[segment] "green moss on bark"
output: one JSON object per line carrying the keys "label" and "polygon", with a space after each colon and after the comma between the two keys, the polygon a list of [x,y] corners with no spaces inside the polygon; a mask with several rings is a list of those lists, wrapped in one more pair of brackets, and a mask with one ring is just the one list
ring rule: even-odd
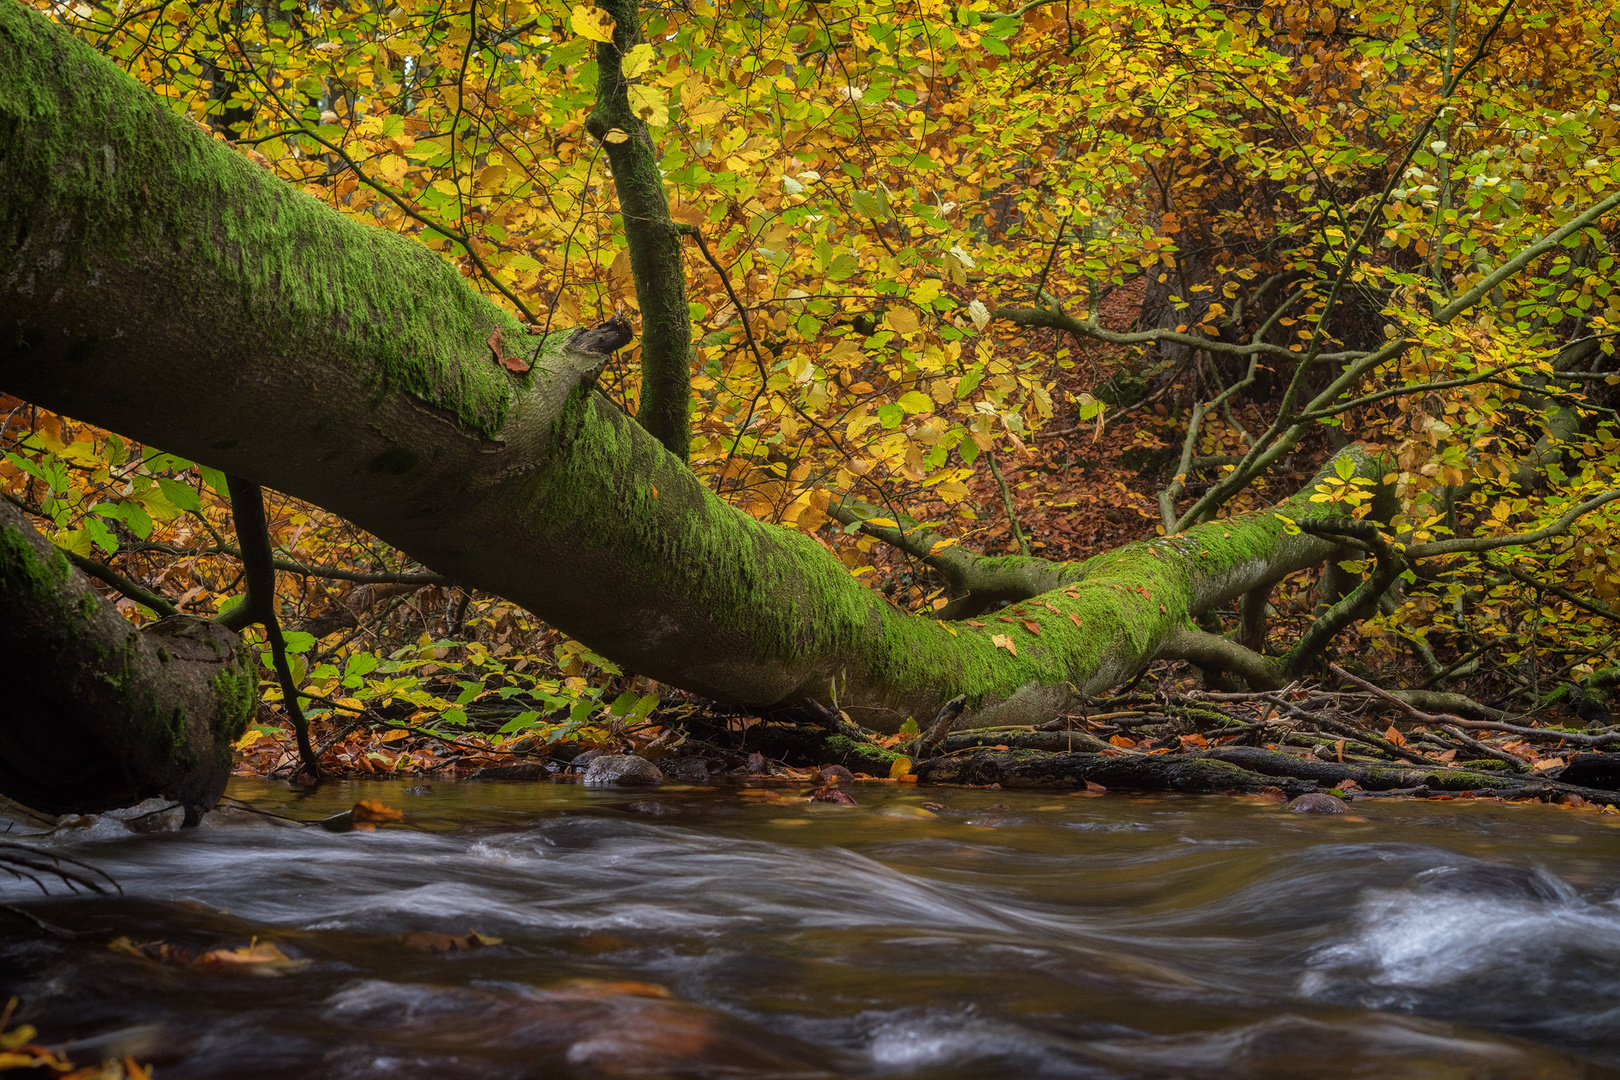
{"label": "green moss on bark", "polygon": [[220,730],[223,737],[233,742],[243,735],[256,712],[259,698],[257,677],[246,665],[237,664],[216,674],[210,683],[218,696],[220,704]]}
{"label": "green moss on bark", "polygon": [[43,559],[22,534],[13,529],[0,527],[0,591],[28,597],[39,603],[57,604],[62,585],[68,580],[70,567],[65,557],[58,552]]}
{"label": "green moss on bark", "polygon": [[[209,286],[164,299],[208,319],[250,324],[295,357],[315,338],[326,337],[334,351],[366,356],[371,368],[363,375],[378,391],[401,390],[455,416],[465,427],[490,437],[501,429],[522,380],[494,363],[485,339],[499,326],[508,341],[524,341],[519,322],[467,287],[455,268],[414,240],[348,219],[233,152],[48,19],[19,3],[0,6],[0,233],[16,250],[1,287],[29,295],[64,266],[102,275],[136,274],[152,259],[190,261]],[[68,357],[89,359],[107,343],[86,337]]]}

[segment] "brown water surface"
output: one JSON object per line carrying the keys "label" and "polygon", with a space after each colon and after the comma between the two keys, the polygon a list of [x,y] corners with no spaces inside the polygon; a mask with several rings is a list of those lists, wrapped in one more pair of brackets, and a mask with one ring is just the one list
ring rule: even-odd
{"label": "brown water surface", "polygon": [[[1363,801],[1346,817],[1300,817],[1255,800],[857,786],[855,807],[806,802],[798,788],[605,791],[558,783],[335,783],[308,794],[277,784],[238,779],[230,794],[258,808],[313,821],[370,798],[407,811],[405,825],[338,834],[233,813],[181,834],[113,835],[113,827],[14,837],[94,863],[120,882],[123,896],[89,898],[0,879],[0,901],[71,933],[62,938],[0,913],[0,994],[24,998],[23,1018],[82,1060],[127,1054],[157,1064],[161,1080],[213,1077],[852,1077],[1545,1078],[1620,1076],[1620,817],[1536,805]],[[159,963],[107,947],[119,937],[202,952],[269,941],[297,962],[269,973]],[[473,929],[500,944],[449,949]]]}

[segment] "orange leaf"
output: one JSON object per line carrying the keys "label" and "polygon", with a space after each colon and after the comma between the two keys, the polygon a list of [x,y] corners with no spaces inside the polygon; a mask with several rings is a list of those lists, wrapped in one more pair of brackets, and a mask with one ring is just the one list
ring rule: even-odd
{"label": "orange leaf", "polygon": [[360,800],[355,803],[351,811],[353,820],[357,823],[375,823],[404,822],[404,812],[387,806],[376,800]]}
{"label": "orange leaf", "polygon": [[1122,747],[1135,747],[1138,743],[1134,740],[1122,735],[1114,735],[1108,740],[1112,745]]}
{"label": "orange leaf", "polygon": [[1017,656],[1017,650],[1015,645],[1009,636],[1003,634],[999,634],[992,637],[992,642],[995,647],[1002,648],[1014,656]]}
{"label": "orange leaf", "polygon": [[1384,738],[1395,746],[1402,747],[1406,746],[1406,741],[1403,735],[1391,724],[1383,734]]}
{"label": "orange leaf", "polygon": [[1070,613],[1069,616],[1074,625],[1078,628],[1082,627],[1082,621],[1079,615],[1074,613]]}
{"label": "orange leaf", "polygon": [[1039,636],[1040,632],[1039,626],[1033,619],[1023,619],[1022,623],[1025,629],[1034,636]]}

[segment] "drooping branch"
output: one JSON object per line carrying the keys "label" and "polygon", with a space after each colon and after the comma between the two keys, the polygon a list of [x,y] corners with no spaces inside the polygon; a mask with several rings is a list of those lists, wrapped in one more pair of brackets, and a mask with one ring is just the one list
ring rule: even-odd
{"label": "drooping branch", "polygon": [[302,770],[318,780],[320,776],[319,760],[310,742],[308,721],[300,706],[297,682],[293,677],[276,607],[275,570],[272,558],[267,518],[261,486],[234,476],[226,477],[238,541],[241,546],[246,589],[241,604],[216,621],[236,632],[254,623],[263,627],[272,653],[272,660],[283,695],[283,703],[292,724],[300,755]]}

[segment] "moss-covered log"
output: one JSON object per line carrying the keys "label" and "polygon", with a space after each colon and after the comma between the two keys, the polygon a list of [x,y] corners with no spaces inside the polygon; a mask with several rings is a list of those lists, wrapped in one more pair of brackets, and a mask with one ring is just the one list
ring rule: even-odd
{"label": "moss-covered log", "polygon": [[916,773],[923,782],[986,785],[994,782],[1008,788],[1078,788],[1088,781],[1119,790],[1171,790],[1191,793],[1253,792],[1273,786],[1292,796],[1333,788],[1349,780],[1367,792],[1473,793],[1511,798],[1545,798],[1574,794],[1595,803],[1620,803],[1620,795],[1613,791],[1537,777],[1435,765],[1427,769],[1405,764],[1353,764],[1319,761],[1255,747],[1229,747],[1196,753],[1163,755],[1048,752],[1031,748],[958,752],[918,763]]}
{"label": "moss-covered log", "polygon": [[92,811],[124,806],[158,795],[182,802],[190,816],[214,806],[231,771],[231,743],[242,734],[257,704],[257,680],[251,657],[239,659],[237,635],[215,624],[183,615],[170,617],[138,632],[97,594],[87,579],[14,508],[0,501],[0,793],[46,812]]}
{"label": "moss-covered log", "polygon": [[[865,726],[892,730],[910,716],[926,723],[948,699],[967,694],[963,725],[1045,718],[1078,693],[1096,692],[1136,675],[1194,615],[1324,559],[1332,546],[1310,535],[1288,534],[1274,511],[1251,512],[1110,552],[1082,564],[1036,569],[1059,586],[974,623],[910,616],[858,582],[812,538],[754,520],[724,504],[654,438],[589,386],[604,357],[570,347],[568,334],[526,338],[516,320],[473,290],[449,264],[413,241],[343,216],[231,151],[48,20],[22,5],[0,3],[0,389],[334,510],[457,582],[508,597],[628,668],[716,699],[760,708],[810,697],[838,704]],[[511,350],[527,344],[535,367],[519,376],[495,361],[488,341],[498,328]],[[1301,496],[1281,508],[1301,520],[1327,511]],[[1349,450],[1364,475],[1373,465]]]}

